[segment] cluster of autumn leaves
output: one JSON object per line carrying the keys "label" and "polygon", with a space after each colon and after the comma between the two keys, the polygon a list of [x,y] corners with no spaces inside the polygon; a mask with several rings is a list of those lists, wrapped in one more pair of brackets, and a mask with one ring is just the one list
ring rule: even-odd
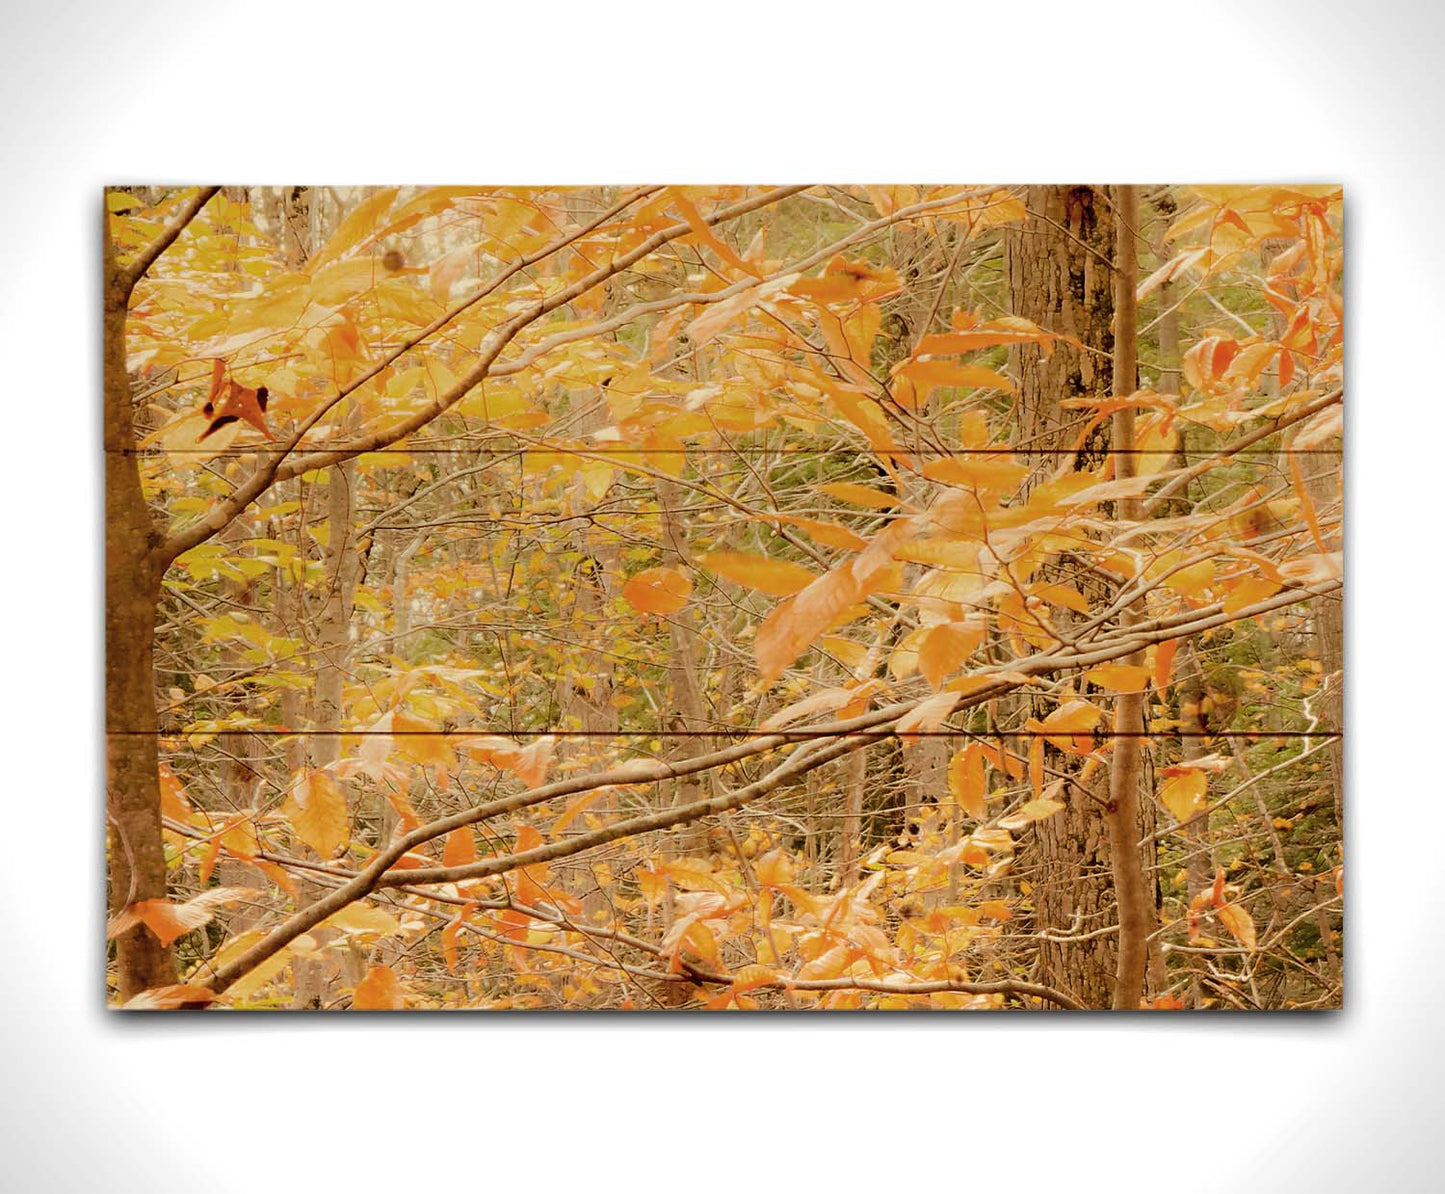
{"label": "cluster of autumn leaves", "polygon": [[[573,866],[519,862],[499,875],[369,891],[233,981],[224,998],[238,1006],[275,1004],[289,965],[351,949],[369,959],[349,1006],[642,1006],[669,983],[694,985],[705,1006],[997,1006],[1010,996],[968,987],[1027,898],[997,895],[1033,823],[1060,813],[1109,761],[1112,695],[1150,690],[1167,703],[1179,639],[1150,644],[1144,665],[1106,659],[1063,679],[1034,662],[1110,638],[1110,613],[1134,599],[1159,623],[1215,608],[1239,617],[1292,589],[1339,580],[1338,522],[1322,513],[1293,453],[1284,489],[1252,474],[1178,514],[1160,496],[1239,462],[1232,454],[1179,456],[1189,427],[1218,447],[1271,421],[1285,422],[1289,449],[1327,448],[1338,434],[1341,315],[1335,196],[1282,190],[1204,188],[1170,235],[1187,243],[1139,288],[1247,281],[1278,314],[1284,331],[1242,337],[1214,329],[1183,354],[1184,395],[1144,390],[1087,405],[1078,442],[1123,404],[1138,411],[1139,475],[1117,480],[1110,460],[1082,469],[1067,455],[1042,467],[1010,451],[1008,351],[1027,344],[1047,350],[1061,337],[1024,319],[958,307],[881,376],[872,357],[886,305],[907,290],[897,271],[866,248],[872,227],[905,224],[967,242],[1027,216],[1005,188],[864,188],[854,202],[873,206],[824,247],[789,245],[764,212],[746,249],[734,248],[697,191],[669,187],[618,222],[473,303],[448,323],[448,335],[367,378],[307,442],[322,449],[436,406],[425,432],[361,460],[365,494],[387,507],[421,440],[456,452],[438,471],[480,468],[470,450],[515,452],[527,465],[523,487],[547,514],[590,516],[660,477],[713,499],[717,490],[691,449],[787,452],[826,441],[835,460],[867,460],[881,481],[813,479],[790,493],[723,493],[733,522],[694,526],[685,562],[623,542],[622,565],[600,584],[607,623],[572,627],[582,653],[628,638],[636,674],[617,726],[620,751],[646,746],[668,692],[670,628],[684,611],[731,623],[755,670],[727,713],[763,708],[758,720],[725,723],[739,738],[784,732],[797,752],[813,726],[845,726],[898,701],[883,729],[908,745],[955,730],[980,693],[1039,692],[1056,707],[1019,723],[1017,753],[1000,738],[968,736],[906,837],[870,851],[856,882],[831,883],[811,846],[763,812],[690,855],[643,835],[598,857],[585,886]],[[203,408],[180,396],[158,410],[142,475],[153,504],[181,525],[230,492],[253,448],[282,441],[337,388],[367,375],[381,347],[431,326],[469,283],[540,250],[569,214],[565,195],[436,188],[411,197],[386,189],[361,200],[303,270],[285,270],[247,207],[225,200],[179,255],[140,287],[132,313],[132,365],[149,376],[210,374]],[[143,924],[169,946],[237,903],[267,902],[275,921],[313,897],[299,879],[338,883],[358,874],[386,846],[359,818],[365,792],[382,792],[397,835],[417,832],[495,791],[534,792],[553,775],[586,773],[564,726],[527,722],[527,735],[495,732],[484,711],[521,701],[558,658],[523,634],[523,664],[450,639],[351,665],[341,758],[268,781],[280,794],[258,807],[227,808],[193,793],[220,758],[205,749],[259,727],[289,733],[265,684],[306,683],[300,645],[229,614],[230,628],[268,667],[247,710],[218,701],[171,732],[161,794],[180,899],[133,903],[112,922],[112,933]],[[711,270],[702,293],[686,272],[662,298],[619,308],[587,289],[559,321],[524,332],[487,382],[449,399],[501,318],[586,276],[596,256],[642,245],[679,217]],[[669,785],[637,781],[585,787],[560,809],[520,802],[508,820],[453,828],[395,858],[391,872],[463,869],[485,857],[526,856],[666,803]],[[273,495],[241,518],[255,546],[199,545],[167,582],[191,602],[230,574],[319,592],[316,554],[347,527],[306,526],[303,499]],[[526,526],[479,541],[443,521],[428,550],[428,609],[457,610],[456,571],[487,576],[502,600],[528,547]],[[1160,765],[1155,798],[1180,827],[1209,815],[1209,781],[1232,764],[1215,753]],[[208,979],[265,941],[267,922],[201,948],[182,986],[144,1007],[210,1002]],[[1221,874],[1190,903],[1185,930],[1197,939],[1209,914],[1246,949],[1257,947],[1254,921]],[[398,595],[374,582],[357,594],[354,635],[386,631]],[[1103,602],[1048,568],[1066,554],[1110,582]],[[222,859],[253,867],[273,889],[210,885]],[[1111,517],[1112,503],[1137,496],[1159,507],[1138,527]],[[716,768],[725,790],[753,779],[737,760]],[[635,509],[643,539],[655,532],[657,499]],[[577,431],[581,393],[593,394],[592,430]],[[646,348],[603,332],[645,326]],[[707,379],[676,364],[681,339]],[[1252,276],[1262,242],[1285,244]],[[428,242],[438,220],[466,231]]]}

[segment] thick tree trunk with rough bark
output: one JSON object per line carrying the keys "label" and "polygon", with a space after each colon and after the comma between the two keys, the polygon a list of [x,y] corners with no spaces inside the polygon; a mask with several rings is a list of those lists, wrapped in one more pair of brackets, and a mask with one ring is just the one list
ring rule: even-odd
{"label": "thick tree trunk with rough bark", "polygon": [[[160,809],[153,646],[156,608],[164,566],[160,536],[146,505],[139,475],[125,340],[129,291],[115,266],[109,233],[105,240],[104,381],[106,644],[107,812],[110,842],[110,909],[115,912],[136,901],[165,898],[167,887]],[[119,993],[122,1002],[146,988],[175,982],[176,973],[172,954],[145,925],[138,925],[117,937]]]}
{"label": "thick tree trunk with rough bark", "polygon": [[[1080,185],[1025,187],[1029,219],[1005,236],[1005,261],[1012,312],[1079,343],[1059,342],[1048,355],[1032,344],[1016,350],[1013,363],[1019,386],[1016,445],[1032,467],[1035,482],[1066,466],[1093,467],[1105,458],[1110,442],[1108,421],[1083,438],[1090,411],[1061,405],[1067,399],[1103,397],[1111,392],[1115,302],[1113,267],[1117,239],[1107,189]],[[1019,863],[1019,874],[1033,885],[1034,929],[1039,935],[1036,980],[1068,990],[1089,1007],[1107,1007],[1112,1003],[1118,956],[1117,916],[1107,824],[1101,807],[1107,796],[1096,779],[1093,800],[1069,784],[1066,810],[1037,824]],[[1109,596],[1102,587],[1091,588],[1090,579],[1066,570],[1056,577],[1080,588],[1096,602]],[[1154,831],[1153,806],[1140,806],[1140,838]],[[1064,611],[1054,611],[1055,621],[1066,622]]]}

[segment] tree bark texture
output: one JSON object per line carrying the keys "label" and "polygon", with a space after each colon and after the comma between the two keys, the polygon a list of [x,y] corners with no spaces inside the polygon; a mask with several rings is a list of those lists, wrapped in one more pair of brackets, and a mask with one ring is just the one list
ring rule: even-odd
{"label": "tree bark texture", "polygon": [[[156,609],[164,566],[161,537],[150,516],[141,487],[125,341],[130,288],[115,262],[108,228],[104,248],[105,276],[103,340],[104,389],[106,650],[107,814],[109,837],[109,906],[113,913],[137,901],[165,898],[167,887],[160,805],[156,699],[153,655]],[[146,988],[175,982],[176,972],[172,954],[146,926],[137,925],[116,938],[120,1000],[124,1002]]]}
{"label": "tree bark texture", "polygon": [[[1075,468],[1094,467],[1106,457],[1112,429],[1107,421],[1081,440],[1090,412],[1061,405],[1067,399],[1104,397],[1111,392],[1115,300],[1112,269],[1118,239],[1105,187],[1034,185],[1024,189],[1029,219],[1005,235],[1005,262],[1012,312],[1079,343],[1058,342],[1049,355],[1033,344],[1017,348],[1012,362],[1019,386],[1016,445],[1032,467],[1035,482],[1072,463]],[[1039,935],[1036,978],[1069,991],[1089,1008],[1111,1005],[1117,969],[1118,936],[1109,930],[1116,917],[1108,827],[1098,804],[1069,784],[1065,811],[1037,823],[1019,861],[1020,875],[1033,884],[1034,928]],[[1078,586],[1096,602],[1110,595],[1071,572],[1061,570],[1055,578]],[[1153,804],[1138,806],[1139,838],[1145,838],[1154,831]]]}

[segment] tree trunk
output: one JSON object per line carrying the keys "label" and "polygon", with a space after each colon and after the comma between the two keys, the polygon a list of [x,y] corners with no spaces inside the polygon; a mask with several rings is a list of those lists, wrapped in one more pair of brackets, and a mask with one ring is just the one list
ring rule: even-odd
{"label": "tree trunk", "polygon": [[[106,642],[107,811],[109,831],[110,909],[115,912],[136,901],[166,898],[167,886],[160,808],[156,704],[153,654],[156,608],[164,566],[160,534],[152,521],[141,489],[125,343],[128,293],[114,261],[108,228],[105,239],[104,383]],[[138,925],[116,938],[119,995],[122,1002],[147,988],[176,982],[173,955],[146,926]]]}
{"label": "tree trunk", "polygon": [[[1039,481],[1073,459],[1074,468],[1094,467],[1105,458],[1111,440],[1107,420],[1080,442],[1090,411],[1061,406],[1066,399],[1106,397],[1111,391],[1115,301],[1113,271],[1116,237],[1106,189],[1086,186],[1030,186],[1024,189],[1029,220],[1005,235],[1005,262],[1012,312],[1079,343],[1059,342],[1048,355],[1032,344],[1015,350],[1013,364],[1019,384],[1015,443]],[[1020,874],[1033,883],[1034,929],[1039,934],[1036,980],[1071,992],[1088,1007],[1106,1007],[1112,1004],[1118,957],[1112,863],[1105,818],[1098,813],[1106,794],[1096,790],[1097,803],[1069,785],[1065,811],[1037,823],[1020,861]],[[1091,579],[1062,569],[1055,578],[1077,586],[1096,603],[1112,596]],[[1153,805],[1139,806],[1139,838],[1154,832]]]}
{"label": "tree trunk", "polygon": [[[1145,836],[1139,795],[1144,728],[1144,693],[1122,693],[1115,699],[1115,733],[1107,811],[1113,883],[1119,916],[1119,949],[1113,1003],[1115,1009],[1138,1009],[1144,994],[1149,942],[1157,922],[1157,911],[1141,856],[1140,841]],[[1137,388],[1137,239],[1139,228],[1137,187],[1116,187],[1117,248],[1114,355],[1112,375],[1114,396],[1132,394]],[[1114,476],[1120,480],[1138,474],[1138,459],[1134,454],[1134,410],[1126,407],[1113,415]],[[1138,521],[1142,516],[1142,499],[1128,496],[1119,501],[1118,514],[1124,521]],[[1139,619],[1142,603],[1134,603],[1119,612],[1119,626],[1128,627]],[[1142,649],[1123,658],[1127,665],[1142,666],[1146,656]]]}

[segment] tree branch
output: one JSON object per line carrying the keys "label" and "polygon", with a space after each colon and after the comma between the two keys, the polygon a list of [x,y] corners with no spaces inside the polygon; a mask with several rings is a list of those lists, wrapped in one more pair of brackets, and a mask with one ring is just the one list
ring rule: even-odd
{"label": "tree branch", "polygon": [[[273,484],[314,469],[341,462],[374,448],[364,443],[352,451],[340,449],[305,458],[300,468],[286,462],[312,428],[340,402],[521,271],[572,244],[638,200],[661,188],[640,188],[624,196],[603,213],[516,261],[476,292],[444,313],[345,386],[311,414],[280,450],[274,453],[226,499],[216,504],[201,520],[168,536],[161,550],[166,565],[222,530]],[[459,391],[439,398],[436,407],[399,428],[385,443],[394,442],[434,419],[477,383],[473,382]],[[512,335],[545,311],[539,311],[525,319],[521,315],[499,330],[515,326]],[[484,352],[483,373],[511,335],[497,341],[489,356]]]}
{"label": "tree branch", "polygon": [[117,266],[115,281],[120,288],[120,294],[127,305],[135,286],[164,252],[169,248],[220,188],[216,186],[207,186],[199,189],[197,194],[185,203],[178,214],[156,239],[138,253],[134,260],[123,266]]}
{"label": "tree branch", "polygon": [[[479,362],[426,410],[349,445],[291,458],[302,439],[335,405],[430,333],[417,336],[412,344],[401,347],[363,377],[345,387],[310,416],[281,451],[275,454],[228,498],[214,506],[203,519],[169,537],[164,548],[166,563],[217,534],[273,484],[392,445],[435,420],[487,377],[499,353],[526,326],[628,268],[667,242],[693,232],[691,225],[685,222],[660,230],[637,247],[553,295],[530,304],[527,309],[490,332],[481,346]],[[715,224],[734,219],[803,190],[804,185],[778,188],[708,215],[706,223]],[[519,263],[506,272],[508,277],[522,267]],[[582,234],[569,234],[572,241]]]}
{"label": "tree branch", "polygon": [[[399,887],[483,877],[576,854],[618,838],[682,824],[734,808],[774,789],[785,780],[893,733],[889,725],[917,706],[922,698],[894,704],[847,720],[779,732],[677,763],[636,764],[572,778],[496,800],[420,827],[397,839],[339,888],[294,915],[216,974],[218,993],[324,919],[380,887]],[[456,829],[556,798],[602,787],[650,783],[707,770],[799,741],[807,744],[762,780],[734,792],[616,824],[599,831],[516,854],[501,856],[463,867],[422,868],[387,874],[397,861],[409,851]],[[1196,634],[1217,625],[1257,616],[1343,587],[1340,580],[1286,591],[1228,615],[1220,603],[1182,615],[1139,623],[1114,642],[1101,644],[1087,652],[1045,653],[1001,670],[1031,676],[1091,666],[1127,655],[1150,643]],[[969,708],[1020,687],[1022,680],[1000,678],[960,699],[958,710]],[[830,745],[818,745],[826,738],[840,739]]]}

